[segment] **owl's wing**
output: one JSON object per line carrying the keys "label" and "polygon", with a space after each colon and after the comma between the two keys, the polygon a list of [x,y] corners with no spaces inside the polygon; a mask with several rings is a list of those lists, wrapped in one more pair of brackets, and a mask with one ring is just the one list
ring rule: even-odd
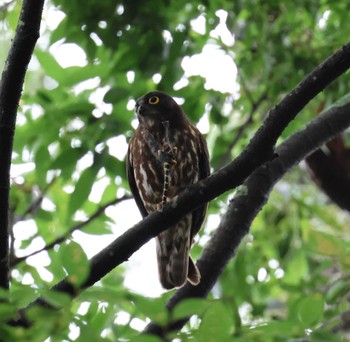
{"label": "owl's wing", "polygon": [[[202,135],[198,130],[198,146],[199,168],[199,181],[209,176],[210,172],[209,155],[206,142]],[[206,213],[208,205],[209,204],[205,204],[194,211],[193,214],[191,233],[191,241],[196,234],[197,234],[201,227],[205,218]]]}
{"label": "owl's wing", "polygon": [[140,196],[139,193],[136,183],[135,179],[133,166],[132,159],[132,154],[130,150],[130,143],[129,145],[129,149],[128,149],[126,165],[127,171],[127,176],[129,184],[129,186],[134,198],[140,212],[143,218],[147,216],[148,214]]}

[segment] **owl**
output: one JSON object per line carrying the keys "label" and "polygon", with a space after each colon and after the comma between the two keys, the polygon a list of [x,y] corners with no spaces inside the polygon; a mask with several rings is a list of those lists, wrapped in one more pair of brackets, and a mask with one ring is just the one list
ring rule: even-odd
{"label": "owl", "polygon": [[[164,205],[173,201],[187,187],[210,175],[209,156],[205,140],[200,132],[189,120],[181,108],[170,95],[157,91],[153,91],[143,96],[137,100],[135,109],[139,123],[138,127],[130,140],[127,155],[127,174],[130,188],[139,209],[143,217],[154,211],[163,209]],[[207,209],[207,205],[203,205],[181,219],[178,223],[156,236],[156,250],[160,282],[165,289],[169,289],[181,287],[188,281],[193,285],[197,285],[200,281],[200,273],[189,254],[195,236],[202,226]]]}

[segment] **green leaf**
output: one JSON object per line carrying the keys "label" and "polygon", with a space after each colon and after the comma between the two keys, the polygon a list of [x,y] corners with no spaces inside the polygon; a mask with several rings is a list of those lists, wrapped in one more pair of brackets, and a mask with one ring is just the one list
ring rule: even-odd
{"label": "green leaf", "polygon": [[68,18],[66,17],[61,20],[61,21],[54,31],[52,33],[50,38],[51,44],[52,44],[59,40],[66,37],[65,36],[69,24],[68,23]]}
{"label": "green leaf", "polygon": [[133,295],[133,301],[135,304],[136,308],[149,318],[156,323],[163,325],[168,322],[168,312],[165,307],[164,304],[164,299],[162,298],[148,298],[146,297]]}
{"label": "green leaf", "polygon": [[56,291],[51,289],[41,289],[40,292],[41,295],[45,301],[56,308],[62,308],[67,305],[71,302],[71,298],[69,294],[61,292]]}
{"label": "green leaf", "polygon": [[69,201],[68,214],[69,217],[73,215],[84,203],[87,200],[97,176],[98,170],[100,170],[96,167],[89,167],[83,171],[75,187],[74,191],[70,197]]}
{"label": "green leaf", "polygon": [[308,271],[307,257],[304,250],[301,249],[294,252],[287,264],[286,273],[284,280],[287,283],[291,285],[296,285],[300,283],[307,273]]}
{"label": "green leaf", "polygon": [[62,176],[64,179],[68,179],[72,177],[71,176],[76,167],[76,164],[79,159],[84,155],[86,151],[84,149],[78,148],[67,148],[62,151],[52,162],[50,166],[50,169],[58,169],[62,170]]}
{"label": "green leaf", "polygon": [[116,286],[117,287],[116,291],[115,289],[97,286],[95,286],[88,289],[81,294],[80,297],[82,300],[89,301],[97,300],[101,302],[105,301],[111,304],[120,302],[121,301],[124,294],[124,291],[120,290],[120,287]]}
{"label": "green leaf", "polygon": [[64,73],[64,70],[55,59],[49,52],[38,49],[35,49],[35,54],[38,59],[41,66],[45,72],[46,75],[52,78],[58,82],[61,78]]}
{"label": "green leaf", "polygon": [[325,299],[328,304],[333,304],[337,301],[338,301],[344,296],[350,292],[350,286],[349,279],[340,279],[330,286],[327,292],[326,293]]}
{"label": "green leaf", "polygon": [[0,308],[0,321],[2,321],[4,322],[15,316],[17,309],[14,305],[6,303],[1,303]]}
{"label": "green leaf", "polygon": [[96,327],[92,324],[90,323],[89,325],[83,324],[80,327],[80,333],[78,339],[75,341],[79,342],[92,341],[97,341],[101,340],[100,332],[101,330],[96,329]]}
{"label": "green leaf", "polygon": [[72,86],[86,80],[96,77],[103,77],[108,71],[107,64],[98,64],[96,65],[89,65],[82,67],[75,66],[66,68],[65,69],[64,73],[60,79],[59,82],[61,86],[68,86],[66,87]]}
{"label": "green leaf", "polygon": [[304,333],[304,329],[301,328],[299,323],[297,323],[294,321],[285,321],[271,321],[266,324],[262,324],[258,326],[253,328],[252,331],[254,337],[259,336],[263,339],[255,339],[260,341],[264,341],[264,336],[266,341],[266,336],[271,337],[271,342],[272,341],[276,341],[272,337],[274,336],[278,338],[277,340],[283,341],[288,340],[288,337],[293,336],[293,334],[299,335]]}
{"label": "green leaf", "polygon": [[322,295],[318,293],[318,294],[311,295],[303,298],[299,301],[297,308],[298,319],[302,323],[304,327],[312,327],[320,321],[323,316],[324,310],[324,300]]}
{"label": "green leaf", "polygon": [[210,304],[206,299],[195,298],[191,298],[180,302],[181,303],[177,304],[171,314],[171,318],[174,320],[181,319],[194,315],[202,315],[206,309],[207,309]]}
{"label": "green leaf", "polygon": [[91,64],[83,67],[75,66],[64,68],[63,69],[60,65],[50,53],[42,50],[37,49],[35,54],[39,61],[46,74],[58,82],[61,86],[65,86],[67,87],[72,86],[86,80],[96,77],[104,77],[108,72],[108,65],[103,63],[97,64]]}
{"label": "green leaf", "polygon": [[38,292],[37,289],[27,286],[22,285],[17,287],[12,287],[10,293],[11,297],[11,301],[15,303],[19,307],[24,307],[28,305],[31,302],[38,296]]}
{"label": "green leaf", "polygon": [[83,231],[88,234],[95,235],[103,235],[112,234],[113,231],[112,230],[107,224],[105,221],[106,220],[95,220],[95,221],[91,223],[86,226],[84,226]]}
{"label": "green leaf", "polygon": [[88,278],[90,271],[90,265],[87,257],[81,246],[77,243],[73,241],[69,241],[69,242],[65,244],[60,246],[60,256],[62,264],[68,274],[68,279],[70,283],[77,287],[83,283]]}
{"label": "green leaf", "polygon": [[48,150],[47,146],[40,146],[40,148],[36,151],[35,158],[35,162],[36,166],[35,170],[37,174],[37,178],[40,185],[43,187],[46,185],[46,177],[47,165],[49,164],[51,157]]}
{"label": "green leaf", "polygon": [[130,96],[130,92],[128,89],[121,87],[117,86],[112,88],[105,94],[103,101],[107,103],[117,103],[122,100],[124,100]]}
{"label": "green leaf", "polygon": [[208,308],[204,315],[200,326],[198,331],[197,340],[202,341],[214,342],[219,341],[224,341],[228,340],[232,333],[234,328],[233,323],[233,319],[230,313],[221,301],[213,301]]}

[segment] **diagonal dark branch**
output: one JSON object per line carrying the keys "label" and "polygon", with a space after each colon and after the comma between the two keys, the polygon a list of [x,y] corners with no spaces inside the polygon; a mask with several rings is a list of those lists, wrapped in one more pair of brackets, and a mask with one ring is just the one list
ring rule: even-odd
{"label": "diagonal dark branch", "polygon": [[[200,284],[196,287],[187,284],[182,288],[176,291],[167,304],[167,309],[171,310],[182,300],[193,297],[206,297],[220,276],[227,264],[234,255],[242,239],[248,232],[253,220],[266,202],[273,187],[285,173],[320,146],[350,126],[350,103],[340,107],[332,107],[315,119],[303,130],[293,135],[277,149],[277,157],[258,168],[243,184],[242,189],[230,203],[229,207],[214,235],[206,247],[197,263],[202,276]],[[151,323],[146,327],[145,332],[165,337],[168,331],[181,329],[188,320],[182,320],[173,323],[166,327],[161,327],[155,324]]]}
{"label": "diagonal dark branch", "polygon": [[10,169],[17,110],[21,94],[26,71],[32,55],[36,42],[39,37],[39,32],[44,0],[24,0],[15,36],[12,43],[5,65],[0,83],[0,184],[0,286],[4,288],[8,288],[8,273],[9,269],[8,260],[9,249],[8,226],[9,190]]}
{"label": "diagonal dark branch", "polygon": [[[174,224],[185,215],[221,194],[239,185],[257,168],[272,157],[274,145],[282,132],[288,124],[306,104],[330,83],[350,67],[350,43],[348,43],[319,66],[309,75],[289,94],[284,98],[280,104],[272,109],[261,127],[241,155],[228,165],[207,178],[188,188],[178,196],[177,200],[167,206],[163,212],[154,212],[141,221],[115,240],[108,246],[92,258],[90,262],[91,270],[90,275],[80,289],[75,289],[67,280],[63,280],[54,286],[53,290],[65,292],[73,296],[77,295],[79,291],[92,285],[120,264],[128,260],[131,255],[152,238]],[[40,298],[31,304],[47,305],[44,299]],[[204,283],[197,287],[199,292],[204,287]],[[208,253],[213,253],[210,247],[210,243]],[[19,320],[17,324],[27,323]],[[187,285],[184,289],[188,289]]]}
{"label": "diagonal dark branch", "polygon": [[10,260],[10,266],[12,267],[32,256],[51,249],[56,245],[61,243],[65,241],[69,235],[70,235],[75,231],[81,229],[93,221],[97,218],[110,206],[117,204],[121,202],[132,198],[131,196],[125,195],[125,196],[113,200],[101,206],[86,220],[75,225],[68,230],[66,234],[56,239],[42,248],[34,252],[22,257],[14,258]]}

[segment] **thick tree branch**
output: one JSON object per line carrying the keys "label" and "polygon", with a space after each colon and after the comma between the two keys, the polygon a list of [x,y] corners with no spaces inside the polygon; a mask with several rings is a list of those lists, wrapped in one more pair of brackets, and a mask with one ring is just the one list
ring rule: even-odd
{"label": "thick tree branch", "polygon": [[22,257],[14,257],[10,262],[10,266],[12,267],[32,256],[51,249],[56,245],[61,243],[67,240],[68,236],[69,236],[75,231],[83,228],[99,217],[103,213],[104,213],[107,208],[111,206],[132,198],[131,196],[126,195],[120,198],[117,198],[105,204],[100,206],[87,220],[80,222],[70,228],[65,235],[57,238],[53,241],[42,248],[32,253]]}
{"label": "thick tree branch", "polygon": [[9,189],[10,169],[17,109],[21,95],[25,74],[37,40],[39,36],[39,32],[44,0],[24,0],[15,36],[12,43],[5,65],[0,83],[0,184],[0,286],[4,288],[8,288],[8,270],[9,272],[8,257],[9,252],[8,225]]}
{"label": "thick tree branch", "polygon": [[[302,82],[277,106],[273,108],[261,127],[243,153],[231,163],[207,178],[188,188],[178,196],[178,199],[166,207],[164,212],[154,212],[119,237],[91,259],[91,271],[89,277],[79,290],[83,289],[92,285],[120,264],[124,262],[145,243],[175,223],[184,216],[195,209],[226,191],[239,185],[258,167],[272,157],[274,144],[286,126],[307,103],[331,82],[350,67],[350,43],[335,53],[317,68]],[[53,290],[65,292],[76,296],[79,291],[72,286],[66,279],[53,286]],[[206,287],[205,282],[197,287],[198,291]],[[38,299],[35,303],[45,304],[44,299]]]}
{"label": "thick tree branch", "polygon": [[[266,202],[273,187],[284,174],[317,148],[350,126],[350,103],[340,107],[332,107],[315,119],[303,130],[295,134],[277,148],[277,157],[258,168],[243,184],[242,189],[230,203],[229,207],[213,237],[205,248],[197,264],[202,276],[200,284],[195,287],[188,284],[176,291],[167,304],[167,309],[172,310],[176,304],[187,298],[196,297],[206,297],[220,276],[227,264],[234,255],[243,237],[248,233],[253,220]],[[188,320],[182,320],[173,323],[166,327],[161,327],[151,322],[147,327],[145,332],[165,337],[166,333],[172,330],[180,330]]]}

